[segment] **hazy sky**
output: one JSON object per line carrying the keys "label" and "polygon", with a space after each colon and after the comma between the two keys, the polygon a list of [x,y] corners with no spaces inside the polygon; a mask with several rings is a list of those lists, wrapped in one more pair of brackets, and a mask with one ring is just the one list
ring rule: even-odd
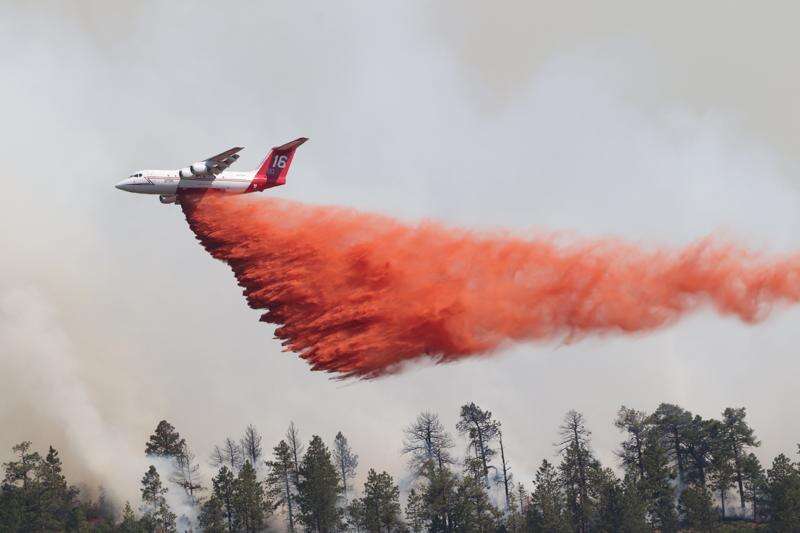
{"label": "hazy sky", "polygon": [[260,2],[53,2],[0,3],[0,112],[4,204],[0,212],[0,450],[24,439],[59,447],[72,474],[135,501],[144,467],[143,442],[161,418],[171,420],[204,460],[214,444],[254,423],[271,449],[293,419],[306,439],[317,432],[329,443],[341,429],[361,457],[360,479],[372,465],[403,478],[402,429],[423,409],[437,411],[452,430],[460,404],[473,400],[501,419],[510,463],[517,478],[529,482],[538,463],[553,456],[557,427],[565,411],[577,408],[587,416],[597,454],[611,464],[620,437],[611,423],[620,404],[651,411],[662,401],[674,402],[710,418],[729,406],[746,405],[766,459],[795,449],[800,436],[797,389],[800,309],[781,309],[755,328],[705,311],[653,335],[585,339],[573,344],[525,344],[487,358],[440,366],[421,365],[403,374],[370,382],[337,382],[286,354],[244,300],[228,267],[211,259],[194,240],[179,208],[114,189],[112,185],[138,168],[177,168],[235,145],[247,146],[235,170],[255,167],[270,146],[304,135],[312,139],[298,151],[286,188],[266,193],[307,202],[340,204],[414,220],[427,217],[476,228],[507,227],[592,236],[620,236],[649,246],[686,244],[715,232],[757,249],[776,252],[800,249],[800,194],[797,177],[800,139],[797,3],[675,2],[658,7],[639,2],[559,3],[557,8],[538,2]]}

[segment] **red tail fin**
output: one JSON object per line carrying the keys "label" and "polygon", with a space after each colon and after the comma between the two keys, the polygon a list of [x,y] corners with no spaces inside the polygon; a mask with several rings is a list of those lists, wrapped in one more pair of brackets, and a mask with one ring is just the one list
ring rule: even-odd
{"label": "red tail fin", "polygon": [[277,147],[273,147],[257,171],[249,190],[252,191],[260,191],[272,187],[285,184],[288,171],[296,149],[309,139],[302,137]]}

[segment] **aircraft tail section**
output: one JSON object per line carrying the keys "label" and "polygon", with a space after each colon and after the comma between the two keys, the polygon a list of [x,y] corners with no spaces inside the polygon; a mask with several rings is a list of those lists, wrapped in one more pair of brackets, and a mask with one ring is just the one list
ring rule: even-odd
{"label": "aircraft tail section", "polygon": [[252,183],[250,189],[254,191],[259,191],[269,188],[285,184],[287,174],[295,152],[297,148],[308,140],[308,138],[302,137],[279,146],[272,148],[260,166],[255,175]]}

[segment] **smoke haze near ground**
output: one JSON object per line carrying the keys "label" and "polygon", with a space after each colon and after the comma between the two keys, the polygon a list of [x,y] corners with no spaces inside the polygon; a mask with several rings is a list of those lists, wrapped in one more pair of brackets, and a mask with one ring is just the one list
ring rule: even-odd
{"label": "smoke haze near ground", "polygon": [[[317,432],[329,443],[340,429],[361,456],[360,483],[370,465],[401,475],[402,428],[422,410],[438,411],[451,430],[460,405],[470,400],[492,410],[502,422],[509,459],[518,479],[530,480],[538,464],[553,453],[554,430],[568,408],[585,412],[600,459],[612,465],[620,436],[609,424],[620,404],[652,411],[659,401],[673,401],[710,418],[729,405],[746,405],[765,459],[794,448],[800,432],[796,376],[800,374],[798,308],[775,314],[756,328],[702,310],[648,336],[613,336],[565,345],[546,342],[505,347],[491,363],[475,360],[435,367],[415,362],[407,372],[379,380],[340,384],[284,353],[242,298],[228,267],[212,260],[191,238],[179,209],[113,189],[112,185],[139,168],[177,168],[236,144],[247,147],[236,169],[254,168],[269,147],[301,135],[312,138],[297,155],[286,187],[268,194],[313,203],[343,205],[411,220],[433,218],[457,227],[523,230],[534,227],[677,249],[717,231],[766,256],[800,249],[800,194],[797,187],[798,124],[797,3],[733,6],[726,2],[676,2],[655,15],[636,2],[607,2],[597,10],[580,3],[511,2],[502,9],[475,2],[252,4],[56,1],[43,3],[7,2],[0,4],[0,59],[7,81],[1,87],[4,205],[0,212],[0,297],[16,302],[4,312],[4,336],[0,338],[0,451],[28,438],[41,450],[51,443],[61,449],[66,468],[92,486],[104,484],[121,498],[137,501],[144,441],[160,419],[170,419],[203,461],[223,434],[236,438],[251,421],[274,444],[293,418],[306,439]],[[83,408],[109,431],[94,433],[94,447],[79,438],[85,413],[57,411],[61,390],[82,390]],[[50,329],[65,341],[50,346],[68,377],[52,376],[37,345]],[[93,455],[104,449],[116,449],[112,474]],[[21,315],[35,325],[20,337]],[[36,322],[41,307],[49,319]]]}
{"label": "smoke haze near ground", "polygon": [[260,201],[210,194],[185,196],[181,203],[192,230],[209,253],[231,266],[251,308],[265,311],[260,320],[277,325],[276,336],[317,370],[336,373],[344,377],[375,377],[400,370],[403,363],[427,356],[438,362],[451,362],[465,357],[482,355],[513,342],[616,332],[635,333],[656,329],[705,304],[750,323],[763,318],[774,303],[796,303],[800,297],[800,257],[762,258],[737,247],[707,239],[681,250],[645,250],[614,240],[559,242],[553,235],[527,239],[500,232],[493,234],[470,232],[429,222],[411,226],[386,217],[333,207],[315,207],[274,199]]}

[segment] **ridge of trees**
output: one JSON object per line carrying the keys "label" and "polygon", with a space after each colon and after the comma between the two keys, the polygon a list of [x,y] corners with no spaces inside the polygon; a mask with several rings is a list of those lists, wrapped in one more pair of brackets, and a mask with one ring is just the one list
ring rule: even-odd
{"label": "ridge of trees", "polygon": [[435,413],[423,412],[405,429],[401,453],[407,458],[409,475],[404,481],[404,499],[398,484],[389,472],[369,468],[360,492],[352,486],[360,461],[342,431],[337,433],[330,449],[317,434],[305,443],[293,421],[284,437],[265,455],[262,436],[252,424],[247,426],[241,439],[228,438],[214,448],[208,462],[216,472],[207,483],[186,440],[168,421],[161,420],[145,444],[145,455],[153,461],[141,477],[139,502],[126,502],[122,510],[115,510],[102,492],[94,499],[85,498],[64,476],[58,451],[51,446],[43,457],[26,441],[12,447],[12,457],[2,465],[4,474],[0,491],[0,531],[116,531],[130,533],[191,531],[246,532],[277,530],[323,533],[345,531],[385,533],[402,532],[536,532],[559,533],[621,532],[734,531],[737,526],[768,531],[800,531],[800,462],[782,453],[765,469],[754,452],[760,444],[743,408],[726,408],[719,419],[705,419],[673,404],[660,404],[651,414],[621,406],[613,423],[623,436],[617,451],[618,464],[602,465],[594,453],[589,426],[581,412],[568,411],[557,431],[553,458],[545,458],[529,483],[511,476],[511,457],[503,441],[503,426],[490,411],[469,402],[461,407],[455,430],[465,440],[465,457],[456,458],[454,438]]}

